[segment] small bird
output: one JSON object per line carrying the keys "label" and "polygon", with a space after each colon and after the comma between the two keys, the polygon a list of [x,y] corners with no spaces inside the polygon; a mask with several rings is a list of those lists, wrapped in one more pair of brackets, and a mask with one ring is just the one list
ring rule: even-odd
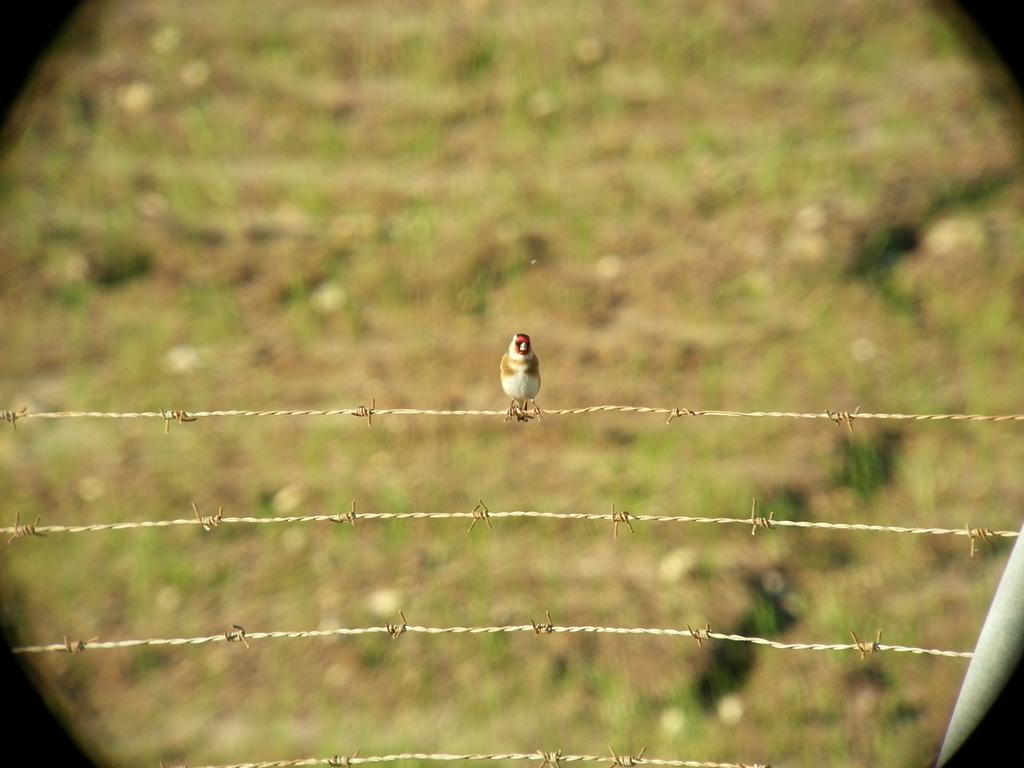
{"label": "small bird", "polygon": [[[500,380],[504,391],[512,400],[507,413],[506,422],[515,416],[518,421],[526,421],[534,416],[541,417],[542,413],[536,403],[535,397],[539,391],[541,383],[538,358],[533,351],[530,337],[523,333],[517,333],[513,337],[506,352],[501,361],[500,370]],[[527,400],[532,402],[534,410],[532,416],[526,413]]]}

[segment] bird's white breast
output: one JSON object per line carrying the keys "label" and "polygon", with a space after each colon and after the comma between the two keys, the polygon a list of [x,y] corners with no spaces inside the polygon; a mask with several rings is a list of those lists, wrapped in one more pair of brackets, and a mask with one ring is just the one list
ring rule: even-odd
{"label": "bird's white breast", "polygon": [[513,359],[510,363],[513,372],[508,375],[502,375],[501,379],[502,387],[508,396],[520,400],[534,398],[538,393],[540,385],[540,380],[538,376],[532,376],[527,373],[527,367],[525,363]]}

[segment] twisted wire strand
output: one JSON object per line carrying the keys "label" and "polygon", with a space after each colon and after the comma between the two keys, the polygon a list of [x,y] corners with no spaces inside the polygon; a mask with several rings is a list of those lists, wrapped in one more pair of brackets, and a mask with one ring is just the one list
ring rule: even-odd
{"label": "twisted wire strand", "polygon": [[[770,519],[770,527],[894,533],[902,534],[1016,538],[1020,535],[1018,531],[975,528],[913,527],[873,524],[792,520]],[[152,528],[162,528],[182,526],[211,526],[208,518],[180,518],[178,519],[132,521],[75,525],[34,525],[33,531],[40,534],[57,533],[85,533]],[[327,522],[347,522],[345,516],[320,514],[267,517],[239,516],[223,516],[216,518],[215,524],[281,524]],[[610,514],[549,512],[532,510],[512,510],[508,511],[489,511],[486,516],[491,519],[510,518],[555,519],[561,520],[610,522]],[[678,515],[645,515],[626,513],[630,522],[715,524],[725,525],[734,524],[752,526],[752,518],[688,516]],[[354,520],[401,520],[480,519],[479,515],[472,512],[410,512],[404,513],[360,512],[354,516]],[[16,534],[21,526],[0,527],[0,534]]]}
{"label": "twisted wire strand", "polygon": [[639,755],[567,755],[554,750],[553,752],[470,754],[451,754],[405,753],[375,756],[351,757],[336,755],[324,757],[200,766],[194,766],[190,768],[297,768],[316,765],[345,766],[414,760],[451,762],[456,761],[535,761],[554,768],[561,763],[584,762],[612,763],[613,768],[625,768],[648,765],[669,768],[771,768],[765,764],[683,760],[673,759],[647,758]]}
{"label": "twisted wire strand", "polygon": [[496,634],[500,633],[641,635],[709,639],[748,643],[786,650],[841,651],[855,650],[861,652],[886,651],[954,658],[973,658],[973,651],[955,651],[876,643],[785,643],[764,638],[702,630],[668,628],[540,625],[534,624],[468,627],[464,626],[434,627],[407,624],[364,627],[347,627],[325,630],[248,632],[236,626],[239,631],[199,637],[155,638],[102,641],[96,640],[80,641],[75,645],[68,642],[12,647],[14,653],[22,654],[100,649],[104,650],[144,646],[191,646],[243,640],[252,641],[267,639],[298,639],[375,634],[387,634],[396,637],[407,632],[434,635],[457,634]]}
{"label": "twisted wire strand", "polygon": [[[848,425],[857,420],[952,421],[993,422],[1011,422],[1024,421],[1024,414],[1010,414],[996,415],[951,413],[929,414],[877,413],[852,411],[798,412],[768,411],[697,410],[685,408],[618,405],[596,405],[584,407],[543,410],[545,416],[581,415],[606,412],[667,415],[674,418],[688,416],[777,418],[815,420],[827,420]],[[353,408],[317,409],[159,411],[121,412],[86,411],[31,412],[11,413],[11,421],[31,419],[66,419],[77,418],[190,420],[217,417],[324,416],[352,415],[361,417],[387,415],[476,416],[507,416],[507,410],[390,408],[377,408],[363,405]]]}

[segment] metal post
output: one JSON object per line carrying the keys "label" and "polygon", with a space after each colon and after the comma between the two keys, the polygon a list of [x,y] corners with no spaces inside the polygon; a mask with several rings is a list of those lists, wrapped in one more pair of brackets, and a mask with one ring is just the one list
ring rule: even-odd
{"label": "metal post", "polygon": [[1024,654],[1024,527],[1014,546],[979,636],[974,657],[969,666],[950,721],[936,766],[940,768],[950,760],[981,721],[1002,690]]}

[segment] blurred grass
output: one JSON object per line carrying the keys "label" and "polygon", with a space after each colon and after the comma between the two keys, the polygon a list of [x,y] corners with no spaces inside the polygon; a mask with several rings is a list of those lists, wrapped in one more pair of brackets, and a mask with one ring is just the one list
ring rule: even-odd
{"label": "blurred grass", "polygon": [[[915,3],[749,4],[743,12],[695,3],[464,3],[167,4],[110,2],[88,5],[40,72],[17,118],[0,172],[0,319],[4,331],[0,407],[127,409],[340,406],[501,407],[496,363],[512,331],[531,332],[544,366],[543,406],[613,402],[731,408],[1018,412],[1024,335],[1020,149],[1005,90],[968,55],[969,43],[932,5]],[[602,525],[507,520],[467,537],[462,522],[380,522],[346,526],[129,532],[22,542],[1,554],[5,623],[11,641],[211,634],[237,623],[251,631],[384,623],[405,612],[419,624],[523,623],[549,609],[558,623],[711,627],[830,643],[882,627],[889,642],[970,649],[1009,547],[997,542],[970,559],[964,541],[688,526],[611,537]],[[834,765],[926,765],[941,736],[963,673],[957,661],[881,656],[868,660],[757,649],[736,659],[664,639],[551,636],[278,642],[174,651],[145,649],[33,660],[44,688],[77,734],[110,762],[229,762],[351,752],[640,749],[659,756],[798,764],[826,755]],[[468,510],[482,497],[491,508],[605,512],[610,502],[637,513],[745,515],[753,495],[779,517],[929,525],[1018,527],[1023,451],[1011,425],[858,425],[853,435],[817,424],[606,416],[515,425],[469,420],[213,420],[178,426],[100,422],[26,423],[0,441],[5,514],[57,523],[177,517],[223,504],[228,515],[346,511]]]}

